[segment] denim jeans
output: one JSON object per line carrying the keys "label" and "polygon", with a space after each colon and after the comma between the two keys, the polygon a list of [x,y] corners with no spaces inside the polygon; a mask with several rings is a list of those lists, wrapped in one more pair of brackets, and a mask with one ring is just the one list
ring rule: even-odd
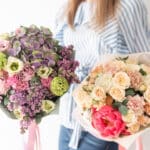
{"label": "denim jeans", "polygon": [[[90,134],[91,133],[85,132],[83,131],[80,138],[79,145],[77,149],[78,150],[118,150],[118,144],[114,143],[115,142],[110,142],[102,140],[99,139]],[[68,147],[70,140],[72,132],[72,130],[64,127],[65,126],[61,126],[60,130],[59,141],[59,150],[75,150],[73,149],[69,147]]]}

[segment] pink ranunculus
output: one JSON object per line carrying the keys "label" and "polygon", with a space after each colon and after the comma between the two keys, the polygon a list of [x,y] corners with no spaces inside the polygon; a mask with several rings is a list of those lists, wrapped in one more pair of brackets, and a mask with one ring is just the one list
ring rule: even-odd
{"label": "pink ranunculus", "polygon": [[52,78],[48,77],[50,78],[41,78],[41,82],[44,87],[50,88],[50,85]]}
{"label": "pink ranunculus", "polygon": [[12,75],[14,76],[8,77],[7,82],[7,84],[13,88],[14,89],[19,91],[26,90],[29,88],[29,83],[26,81],[19,80],[18,76],[16,75]]}
{"label": "pink ranunculus", "polygon": [[9,42],[10,41],[0,39],[0,52],[2,52],[8,49],[10,45]]}
{"label": "pink ranunculus", "polygon": [[6,81],[0,78],[0,95],[5,95],[9,89],[9,87],[6,83]]}
{"label": "pink ranunculus", "polygon": [[[23,70],[20,74],[20,76],[19,74],[20,78],[24,79],[22,80],[25,81],[30,81],[35,74],[34,70],[30,67],[31,66],[26,65]],[[21,78],[21,76],[22,76],[22,77]]]}
{"label": "pink ranunculus", "polygon": [[133,96],[128,96],[128,100],[129,100],[127,104],[127,107],[132,110],[133,110],[136,115],[138,115],[138,116],[143,114],[144,112],[144,104],[145,106],[144,97],[143,96],[135,95],[136,96],[131,97]]}
{"label": "pink ranunculus", "polygon": [[102,107],[98,110],[97,110],[94,108],[93,107],[92,114],[92,125],[95,129],[99,131],[101,135],[105,137],[109,137],[114,138],[112,137],[117,137],[124,134],[126,130],[125,128],[125,124],[122,119],[120,112],[116,110],[110,106],[109,106],[106,105]]}

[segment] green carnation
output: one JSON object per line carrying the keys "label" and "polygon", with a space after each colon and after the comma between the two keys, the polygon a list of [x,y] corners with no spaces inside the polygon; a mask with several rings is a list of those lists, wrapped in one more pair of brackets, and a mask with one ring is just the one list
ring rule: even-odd
{"label": "green carnation", "polygon": [[37,72],[37,75],[41,77],[42,78],[48,78],[51,73],[52,73],[53,69],[49,67],[40,67]]}
{"label": "green carnation", "polygon": [[5,54],[1,52],[0,53],[0,70],[4,68],[7,62],[7,59]]}
{"label": "green carnation", "polygon": [[57,96],[61,96],[68,90],[69,86],[68,81],[63,77],[54,77],[52,81],[51,82],[50,89],[53,94]]}
{"label": "green carnation", "polygon": [[43,100],[42,103],[42,110],[47,113],[49,113],[55,109],[55,105],[54,102],[53,102],[49,100]]}

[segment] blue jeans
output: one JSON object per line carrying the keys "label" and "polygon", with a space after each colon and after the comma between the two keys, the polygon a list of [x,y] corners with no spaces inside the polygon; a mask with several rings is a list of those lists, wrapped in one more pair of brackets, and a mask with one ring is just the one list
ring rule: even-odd
{"label": "blue jeans", "polygon": [[[102,140],[99,139],[90,134],[91,133],[86,132],[82,132],[80,139],[79,145],[77,150],[118,150],[118,144],[114,143],[115,142],[110,142]],[[72,130],[64,127],[65,126],[61,126],[60,130],[59,141],[59,150],[75,150],[73,149],[69,147],[68,147],[70,140],[72,132]]]}

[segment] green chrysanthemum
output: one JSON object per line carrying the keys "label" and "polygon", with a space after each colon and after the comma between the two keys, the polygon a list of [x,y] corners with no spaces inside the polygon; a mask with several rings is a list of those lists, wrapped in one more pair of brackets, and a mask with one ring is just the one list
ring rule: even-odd
{"label": "green chrysanthemum", "polygon": [[17,58],[10,56],[8,58],[7,64],[5,68],[6,71],[10,74],[14,74],[18,73],[22,70],[23,70],[24,65],[22,61]]}
{"label": "green chrysanthemum", "polygon": [[38,73],[36,74],[42,78],[48,78],[51,73],[52,73],[53,69],[48,67],[40,67],[37,72]]}
{"label": "green chrysanthemum", "polygon": [[47,113],[49,113],[55,109],[55,105],[54,102],[53,102],[49,100],[43,100],[42,103],[42,110]]}
{"label": "green chrysanthemum", "polygon": [[57,96],[61,96],[68,90],[69,86],[68,81],[63,77],[57,77],[53,78],[53,80],[51,82],[50,89],[53,94]]}
{"label": "green chrysanthemum", "polygon": [[7,62],[7,59],[5,54],[1,52],[0,53],[0,70],[4,68]]}

